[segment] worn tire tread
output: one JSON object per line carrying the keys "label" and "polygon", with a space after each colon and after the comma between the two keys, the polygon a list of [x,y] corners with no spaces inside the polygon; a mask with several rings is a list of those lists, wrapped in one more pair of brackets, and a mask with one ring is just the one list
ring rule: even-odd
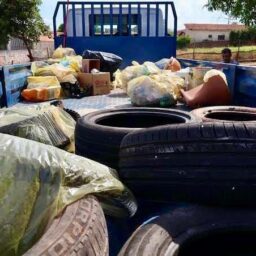
{"label": "worn tire tread", "polygon": [[104,214],[98,201],[94,196],[89,196],[78,201],[67,207],[65,211],[59,217],[55,218],[50,226],[38,242],[29,250],[23,256],[56,256],[54,255],[63,256],[77,256],[81,255],[96,256],[100,255],[104,256],[108,256],[108,237],[106,223]]}
{"label": "worn tire tread", "polygon": [[[159,193],[159,198],[162,199],[161,192],[166,196],[167,192],[162,192],[161,184],[166,185],[165,190],[169,192],[171,200],[175,199],[186,200],[189,196],[189,200],[194,197],[194,201],[202,203],[218,203],[226,205],[229,204],[228,199],[222,200],[221,195],[214,186],[221,188],[222,192],[226,191],[230,198],[230,205],[250,205],[254,204],[252,195],[256,195],[256,127],[246,122],[242,123],[236,123],[228,122],[226,123],[193,123],[151,128],[147,130],[140,131],[128,134],[123,140],[120,149],[119,173],[122,180],[139,198],[142,194],[145,198],[147,191],[149,198]],[[207,201],[205,195],[199,195],[200,187],[202,192],[207,188],[208,183],[211,197]],[[183,187],[187,195],[178,196],[179,188],[185,185],[189,187]],[[251,193],[247,194],[251,187]],[[217,196],[214,200],[214,192]],[[231,197],[233,192],[234,198]]]}

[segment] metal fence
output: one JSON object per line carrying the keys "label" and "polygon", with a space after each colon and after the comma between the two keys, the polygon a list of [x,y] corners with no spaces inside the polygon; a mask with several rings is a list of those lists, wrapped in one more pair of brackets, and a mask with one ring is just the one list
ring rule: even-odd
{"label": "metal fence", "polygon": [[[138,2],[137,3],[131,2],[72,2],[68,4],[67,2],[58,2],[55,11],[53,20],[54,28],[54,36],[57,37],[57,16],[62,8],[62,23],[66,29],[71,24],[70,28],[73,29],[71,33],[73,37],[81,36],[110,35],[129,36],[133,35],[133,28],[135,25],[138,29],[136,35],[141,36],[148,36],[152,35],[156,36],[160,36],[160,31],[164,28],[164,32],[161,36],[167,36],[169,31],[169,16],[171,12],[174,19],[172,31],[175,38],[177,34],[177,17],[174,5],[174,3],[169,1],[162,2]],[[146,33],[142,34],[142,29],[145,29]],[[90,33],[87,33],[88,24]],[[151,31],[154,24],[154,31]],[[108,33],[104,32],[108,29]]]}
{"label": "metal fence", "polygon": [[3,75],[3,69],[0,65],[0,108],[4,106],[4,102],[3,89],[3,78],[4,80]]}
{"label": "metal fence", "polygon": [[23,41],[19,39],[15,38],[12,38],[9,43],[9,50],[21,50],[26,49],[26,47]]}
{"label": "metal fence", "polygon": [[[58,2],[54,14],[53,20],[55,43],[55,47],[62,45],[74,48],[79,55],[86,49],[112,52],[122,56],[127,64],[134,59],[138,61],[153,60],[158,60],[159,58],[175,56],[176,52],[177,17],[174,5],[172,1],[138,2],[113,2],[72,2],[68,4],[65,2]],[[64,35],[57,35],[57,20],[59,24],[64,24]]]}

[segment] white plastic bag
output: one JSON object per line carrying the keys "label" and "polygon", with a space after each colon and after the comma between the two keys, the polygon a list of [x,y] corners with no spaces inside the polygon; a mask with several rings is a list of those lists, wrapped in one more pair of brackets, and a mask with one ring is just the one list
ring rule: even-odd
{"label": "white plastic bag", "polygon": [[123,89],[126,91],[127,91],[128,82],[135,78],[140,77],[145,75],[148,76],[148,75],[160,73],[161,71],[154,63],[150,62],[145,62],[141,65],[138,63],[134,61],[131,63],[134,65],[126,67],[123,71],[118,70],[115,74],[115,80],[114,85]]}
{"label": "white plastic bag", "polygon": [[52,58],[55,59],[59,59],[63,58],[67,56],[75,56],[76,54],[74,50],[75,49],[69,48],[62,48],[61,46],[57,48],[54,52]]}
{"label": "white plastic bag", "polygon": [[177,95],[176,89],[178,92],[179,90],[176,84],[173,84],[168,81],[169,77],[162,75],[154,75],[150,76],[143,76],[136,78],[132,80],[128,83],[128,94],[131,98],[132,105],[141,106],[160,106],[165,107],[177,104],[176,103]]}

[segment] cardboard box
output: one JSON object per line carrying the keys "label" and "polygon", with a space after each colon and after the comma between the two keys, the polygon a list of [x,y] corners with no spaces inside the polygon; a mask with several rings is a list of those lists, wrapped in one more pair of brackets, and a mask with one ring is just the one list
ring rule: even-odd
{"label": "cardboard box", "polygon": [[108,72],[102,72],[98,73],[92,74],[93,76],[93,95],[100,95],[109,94],[110,92],[110,73]]}
{"label": "cardboard box", "polygon": [[77,78],[81,88],[91,88],[93,84],[93,81],[92,74],[88,73],[79,73]]}
{"label": "cardboard box", "polygon": [[98,59],[83,59],[82,62],[82,71],[85,73],[91,73],[91,70],[94,69],[100,70],[100,60]]}
{"label": "cardboard box", "polygon": [[110,83],[111,85],[110,78],[110,73],[108,72],[102,72],[98,73],[93,73],[95,74],[87,73],[79,73],[78,76],[78,80],[80,84],[80,87],[85,88],[91,88],[92,86],[92,94],[95,95],[100,95],[109,94],[110,92]]}

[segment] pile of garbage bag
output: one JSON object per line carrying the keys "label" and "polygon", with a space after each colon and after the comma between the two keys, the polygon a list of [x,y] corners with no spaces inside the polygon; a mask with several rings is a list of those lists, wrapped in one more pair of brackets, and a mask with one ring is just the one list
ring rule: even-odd
{"label": "pile of garbage bag", "polygon": [[93,161],[64,151],[54,147],[33,141],[5,134],[1,134],[0,139],[0,160],[1,164],[0,177],[0,230],[1,234],[0,239],[0,255],[4,256],[17,255],[21,255],[29,249],[42,235],[48,223],[64,209],[68,205],[76,201],[89,194],[102,195],[104,203],[103,208],[106,214],[115,213],[118,217],[131,216],[136,213],[137,205],[135,199],[128,189],[118,180],[117,175],[114,170]]}
{"label": "pile of garbage bag", "polygon": [[100,52],[96,51],[86,50],[83,54],[83,59],[99,59],[100,61],[100,71],[105,72],[110,72],[111,76],[111,80],[112,80],[114,72],[119,68],[123,60],[122,58],[114,54],[105,52]]}
{"label": "pile of garbage bag", "polygon": [[86,59],[100,59],[100,66],[98,72],[110,72],[111,76],[111,80],[113,80],[113,74],[120,66],[122,62],[122,58],[111,53],[103,52],[99,52],[87,50],[83,53],[83,57],[79,55],[76,55],[75,51],[71,48],[66,48],[58,47],[54,52],[52,58],[45,61],[37,61],[32,63],[31,68],[33,76],[28,78],[28,85],[26,89],[22,91],[22,96],[26,101],[35,102],[39,102],[62,98],[62,97],[79,98],[90,95],[91,91],[79,84],[78,77],[79,73],[83,70],[82,63],[83,58]]}
{"label": "pile of garbage bag", "polygon": [[[145,62],[141,65],[134,61],[132,66],[129,66],[122,71],[118,70],[115,74],[115,81],[114,85],[121,88],[126,91],[128,95],[131,99],[132,104],[139,106],[158,106],[165,107],[172,106],[176,104],[178,99],[181,98],[181,91],[185,86],[185,80],[174,72],[180,70],[180,64],[176,59],[172,58],[167,61],[165,60],[158,65],[152,62]],[[164,66],[164,69],[159,68]]]}
{"label": "pile of garbage bag", "polygon": [[125,69],[121,71],[119,69],[115,74],[115,78],[114,85],[117,87],[119,87],[126,91],[127,91],[128,82],[135,78],[137,78],[144,75],[148,75],[160,73],[161,71],[154,63],[150,62],[144,62],[141,66],[138,62],[134,61],[133,61],[131,66],[126,67]]}
{"label": "pile of garbage bag", "polygon": [[47,61],[40,61],[32,62],[31,69],[33,76],[27,78],[28,85],[26,89],[22,91],[21,95],[26,101],[35,102],[40,102],[49,100],[62,98],[64,96],[70,97],[69,91],[75,91],[73,90],[62,90],[62,85],[69,85],[69,88],[73,86],[76,91],[78,82],[77,77],[79,72],[81,72],[82,64],[82,56],[76,55],[74,50],[70,48],[66,48],[58,47],[54,52],[52,58]]}
{"label": "pile of garbage bag", "polygon": [[170,75],[166,73],[161,73],[153,75],[145,76],[141,76],[137,78],[131,80],[128,84],[127,89],[127,93],[131,99],[132,104],[139,106],[159,106],[163,107],[176,105],[177,101],[181,96],[180,89],[182,89],[184,85],[184,80],[179,77],[174,75]]}
{"label": "pile of garbage bag", "polygon": [[59,59],[69,56],[75,56],[76,54],[74,50],[75,49],[70,48],[66,48],[58,47],[54,52],[52,58],[55,59]]}

